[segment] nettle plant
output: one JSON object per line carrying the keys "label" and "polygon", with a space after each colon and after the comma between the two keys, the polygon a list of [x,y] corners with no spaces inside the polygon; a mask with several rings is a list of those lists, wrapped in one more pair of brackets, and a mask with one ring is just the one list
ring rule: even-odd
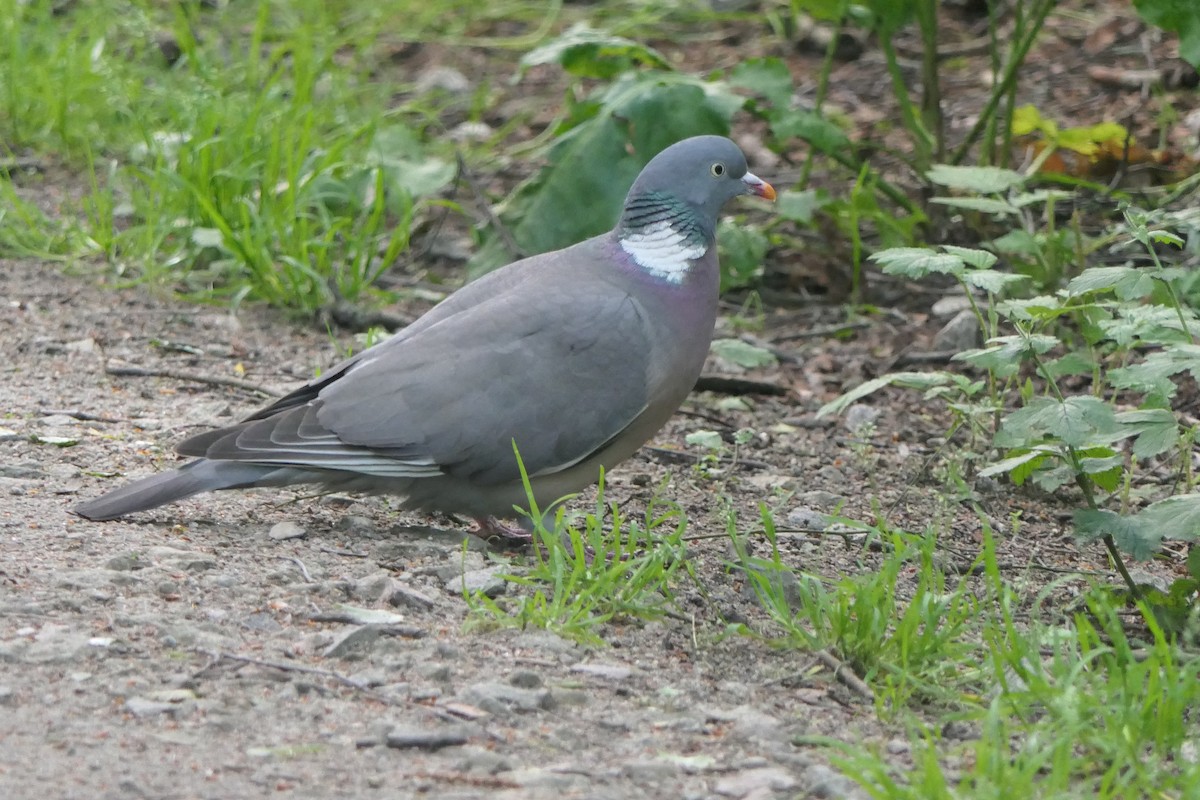
{"label": "nettle plant", "polygon": [[[1196,251],[1200,214],[1123,210],[1123,220],[1101,240],[1075,242],[1077,274],[1056,291],[1022,299],[1006,297],[1029,276],[997,271],[998,251],[1014,262],[1025,258],[1046,265],[1060,241],[1046,226],[1060,192],[1028,191],[1022,174],[1001,169],[936,167],[929,176],[934,183],[972,195],[934,198],[967,213],[986,213],[1018,221],[1011,232],[979,249],[950,246],[882,250],[871,257],[887,273],[917,280],[935,274],[951,276],[963,287],[986,343],[953,358],[972,370],[893,373],[865,383],[823,407],[820,414],[836,413],[887,384],[924,390],[928,398],[944,399],[955,414],[955,429],[965,426],[991,440],[990,457],[979,476],[1007,476],[1017,487],[1029,483],[1052,493],[1073,485],[1081,502],[1074,516],[1075,533],[1082,541],[1102,540],[1134,599],[1145,600],[1163,622],[1179,631],[1195,609],[1200,586],[1200,547],[1188,557],[1188,574],[1165,591],[1134,582],[1123,558],[1146,559],[1158,553],[1166,540],[1193,542],[1200,539],[1200,505],[1194,451],[1200,425],[1171,407],[1187,376],[1200,381],[1200,320],[1184,302],[1195,276],[1180,267],[1164,266],[1160,252]],[[1103,245],[1125,260],[1124,265],[1083,267],[1088,255]],[[1190,235],[1191,245],[1175,231]]]}

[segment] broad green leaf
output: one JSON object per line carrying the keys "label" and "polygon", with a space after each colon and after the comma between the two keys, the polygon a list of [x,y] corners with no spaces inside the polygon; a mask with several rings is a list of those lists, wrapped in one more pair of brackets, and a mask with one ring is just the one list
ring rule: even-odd
{"label": "broad green leaf", "polygon": [[1095,367],[1095,362],[1090,352],[1085,350],[1071,350],[1059,358],[1044,361],[1043,366],[1052,377],[1057,378],[1069,375],[1091,375]]}
{"label": "broad green leaf", "polygon": [[1168,451],[1178,443],[1180,434],[1179,426],[1173,414],[1167,409],[1143,409],[1120,412],[1116,414],[1116,419],[1119,424],[1136,434],[1132,449],[1133,454],[1140,459],[1146,459]]}
{"label": "broad green leaf", "polygon": [[1080,466],[1081,471],[1089,476],[1096,485],[1108,492],[1113,492],[1120,486],[1124,468],[1124,457],[1107,447],[1091,448],[1081,451]]}
{"label": "broad green leaf", "polygon": [[384,171],[386,189],[400,189],[411,198],[428,197],[452,182],[456,172],[456,165],[430,156],[416,134],[410,128],[398,125],[381,128],[376,132],[367,151],[365,160],[368,166],[376,166]]}
{"label": "broad green leaf", "polygon": [[1075,512],[1074,518],[1076,533],[1083,541],[1090,541],[1110,534],[1119,548],[1137,560],[1145,560],[1151,558],[1160,546],[1163,535],[1141,519],[1141,514],[1132,517],[1124,516],[1103,509],[1080,509]]}
{"label": "broad green leaf", "polygon": [[872,27],[882,36],[890,36],[906,24],[914,17],[916,10],[916,4],[911,0],[858,0],[861,4],[866,6],[874,16],[874,23]]}
{"label": "broad green leaf", "polygon": [[[1117,308],[1117,318],[1096,319],[1096,327],[1103,335],[1122,347],[1127,347],[1139,340],[1154,344],[1173,343],[1187,344],[1192,341],[1191,336],[1184,329],[1175,310],[1164,306],[1123,304]],[[1193,312],[1185,308],[1182,314],[1192,330],[1198,325]]]}
{"label": "broad green leaf", "polygon": [[786,190],[779,193],[778,197],[773,210],[778,217],[803,224],[811,224],[816,212],[830,203],[832,199],[825,190],[810,189],[801,191]]}
{"label": "broad green leaf", "polygon": [[670,62],[655,50],[632,40],[592,28],[581,21],[556,38],[526,54],[520,61],[521,73],[533,66],[555,62],[572,74],[587,78],[610,79],[628,71],[637,64],[664,70],[671,70]]}
{"label": "broad green leaf", "polygon": [[1042,334],[1032,334],[1027,336],[1013,335],[989,339],[986,348],[964,351],[953,356],[952,360],[965,361],[996,372],[1000,375],[1010,375],[1024,357],[1034,354],[1041,354],[1047,352],[1060,344],[1060,340],[1053,336]]}
{"label": "broad green leaf", "polygon": [[1200,541],[1200,493],[1191,493],[1167,498],[1152,504],[1137,514],[1136,519],[1161,538],[1185,541]]}
{"label": "broad green leaf", "polygon": [[690,446],[696,446],[715,451],[723,449],[724,445],[723,439],[718,432],[709,430],[703,430],[687,434],[684,441]]}
{"label": "broad green leaf", "polygon": [[[979,476],[988,477],[1000,474],[1013,473],[1011,477],[1015,485],[1021,485],[1030,472],[1042,463],[1049,455],[1045,449],[1035,448],[1033,449],[1020,449],[1012,451],[1016,455],[1010,455],[1005,458],[994,462],[978,472]],[[1021,477],[1017,477],[1016,472],[1021,472]]]}
{"label": "broad green leaf", "polygon": [[962,275],[963,280],[968,283],[992,294],[999,294],[1012,285],[1028,281],[1029,276],[998,272],[986,269],[968,271]]}
{"label": "broad green leaf", "polygon": [[1033,257],[1039,254],[1041,250],[1041,242],[1037,236],[1021,228],[1016,228],[990,242],[990,246],[1002,253],[1027,257]]}
{"label": "broad green leaf", "polygon": [[975,192],[981,194],[998,194],[1025,183],[1025,177],[1019,173],[1014,171],[995,167],[961,166],[939,164],[931,167],[925,176],[933,183],[955,189]]}
{"label": "broad green leaf", "polygon": [[746,89],[765,98],[778,110],[788,109],[792,102],[793,80],[787,64],[780,59],[773,58],[754,58],[741,62],[730,71],[727,81],[733,86]]}
{"label": "broad green leaf", "polygon": [[834,123],[815,111],[803,109],[790,109],[773,116],[770,123],[771,131],[774,136],[785,141],[792,138],[798,138],[807,142],[822,153],[842,153],[851,147],[851,143],[845,132]]}
{"label": "broad green leaf", "polygon": [[1065,307],[1061,299],[1054,296],[1042,295],[1033,298],[1021,299],[1010,299],[998,304],[997,309],[1006,318],[1021,320],[1050,320],[1067,313],[1072,310]]}
{"label": "broad green leaf", "polygon": [[[644,164],[665,147],[681,139],[698,134],[728,134],[730,118],[743,101],[722,88],[706,84],[690,76],[674,73],[628,73],[593,96],[598,110],[560,136],[549,148],[546,167],[521,185],[500,206],[497,214],[512,238],[526,255],[559,249],[613,228],[626,193]],[[472,278],[513,259],[502,237],[488,230],[484,244],[467,265]]]}
{"label": "broad green leaf", "polygon": [[1171,344],[1157,352],[1150,353],[1143,362],[1126,367],[1110,370],[1108,376],[1114,387],[1156,392],[1165,398],[1173,397],[1176,385],[1168,379],[1181,372],[1189,372],[1195,379],[1200,380],[1200,345],[1188,344]]}
{"label": "broad green leaf", "polygon": [[958,256],[946,253],[939,253],[929,248],[898,247],[876,252],[870,255],[869,259],[882,265],[884,273],[898,275],[918,279],[933,273],[960,275],[964,272],[965,266],[962,259]]}
{"label": "broad green leaf", "polygon": [[995,265],[998,259],[996,255],[988,251],[979,249],[962,247],[953,245],[943,245],[942,248],[945,252],[958,257],[967,265],[975,269],[984,270],[989,269]]}
{"label": "broad green leaf", "polygon": [[1134,6],[1143,19],[1161,28],[1176,32],[1179,36],[1179,56],[1200,70],[1200,15],[1197,11],[1195,0],[1134,0]]}
{"label": "broad green leaf", "polygon": [[1129,434],[1118,425],[1112,407],[1097,398],[1089,396],[1070,396],[1061,401],[1056,398],[1044,397],[1035,398],[1026,406],[1012,412],[1004,418],[994,440],[997,447],[1027,447],[1046,441],[1056,441],[1077,448],[1092,447],[1113,442]]}
{"label": "broad green leaf", "polygon": [[710,351],[717,356],[730,362],[746,368],[755,368],[773,366],[777,364],[777,358],[769,351],[738,339],[726,339],[715,339],[710,346]]}
{"label": "broad green leaf", "polygon": [[1093,291],[1112,289],[1121,300],[1137,299],[1148,295],[1153,291],[1154,281],[1149,271],[1130,267],[1117,266],[1115,267],[1095,267],[1087,269],[1070,281],[1067,288],[1069,294],[1078,295]]}
{"label": "broad green leaf", "polygon": [[990,214],[1018,214],[1019,209],[1006,201],[993,198],[967,197],[932,197],[930,202],[966,210]]}

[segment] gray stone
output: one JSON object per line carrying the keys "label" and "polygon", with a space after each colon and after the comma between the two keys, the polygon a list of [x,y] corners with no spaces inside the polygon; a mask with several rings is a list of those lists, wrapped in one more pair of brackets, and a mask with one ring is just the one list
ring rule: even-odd
{"label": "gray stone", "polygon": [[764,789],[771,791],[787,791],[797,787],[797,781],[789,772],[777,767],[759,767],[738,772],[722,777],[715,782],[714,791],[719,795],[741,799]]}
{"label": "gray stone", "polygon": [[335,530],[341,533],[346,533],[355,536],[368,536],[376,532],[376,528],[373,522],[369,519],[365,517],[357,515],[348,515],[341,518],[335,526]]}
{"label": "gray stone", "polygon": [[189,572],[200,572],[216,568],[217,560],[211,555],[169,547],[160,546],[150,548],[147,552],[148,558],[154,562],[166,564],[174,568]]}
{"label": "gray stone", "polygon": [[980,330],[978,321],[971,309],[961,310],[935,334],[932,343],[932,350],[939,352],[960,352],[978,347],[980,343]]}
{"label": "gray stone", "polygon": [[501,772],[506,772],[512,769],[512,764],[504,755],[482,747],[466,746],[461,749],[461,756],[455,766],[456,771],[473,774],[494,775]]}
{"label": "gray stone", "polygon": [[510,568],[500,565],[473,570],[447,578],[443,584],[447,592],[475,594],[480,593],[489,598],[493,598],[503,595],[507,589],[507,583],[500,575],[512,572]]}
{"label": "gray stone", "polygon": [[307,530],[297,522],[293,520],[287,520],[276,523],[268,532],[268,537],[273,540],[280,541],[303,538],[307,536]]}
{"label": "gray stone", "polygon": [[843,422],[846,429],[853,433],[860,433],[865,428],[872,425],[882,412],[879,408],[862,404],[853,404],[843,414]]}
{"label": "gray stone", "polygon": [[435,750],[447,747],[465,744],[470,738],[464,727],[450,727],[431,729],[425,729],[412,726],[399,726],[394,728],[386,734],[385,742],[388,747],[403,749],[418,749]]}
{"label": "gray stone", "polygon": [[805,506],[801,506],[787,511],[786,522],[790,526],[810,531],[824,531],[830,524],[830,517],[812,508]]}
{"label": "gray stone", "polygon": [[422,593],[402,583],[393,582],[390,591],[383,600],[394,607],[405,606],[418,609],[428,609],[434,607],[435,601]]}
{"label": "gray stone", "polygon": [[531,670],[516,670],[508,675],[508,683],[514,686],[529,689],[535,689],[540,688],[543,684],[540,674]]}
{"label": "gray stone", "polygon": [[107,560],[104,565],[107,569],[115,571],[129,571],[143,569],[148,565],[137,552],[128,552],[116,555]]}
{"label": "gray stone", "polygon": [[665,780],[675,777],[680,770],[678,765],[669,761],[661,760],[630,761],[622,765],[619,771],[620,776],[631,780],[637,783],[651,783]]}
{"label": "gray stone", "polygon": [[561,792],[590,785],[592,781],[589,767],[581,765],[576,769],[546,769],[533,767],[519,768],[505,774],[503,778],[518,784],[524,789],[543,789]]}
{"label": "gray stone", "polygon": [[177,705],[171,702],[160,701],[142,697],[129,697],[124,704],[124,709],[137,717],[146,717],[169,713],[174,714],[178,709]]}
{"label": "gray stone", "polygon": [[796,494],[792,499],[797,502],[817,509],[821,511],[830,512],[834,511],[846,502],[846,497],[829,491],[821,490],[811,490]]}
{"label": "gray stone", "polygon": [[810,796],[822,800],[865,800],[868,796],[853,780],[831,768],[822,764],[815,764],[808,767],[805,771],[804,778],[807,790]]}
{"label": "gray stone", "polygon": [[477,706],[491,714],[502,715],[511,711],[530,712],[541,710],[548,710],[554,707],[553,697],[548,689],[530,689],[518,687],[503,683],[485,682],[466,687],[461,696],[462,700]]}
{"label": "gray stone", "polygon": [[16,696],[12,687],[5,685],[0,685],[0,706],[14,706],[16,703]]}
{"label": "gray stone", "polygon": [[426,93],[434,90],[438,90],[453,94],[462,94],[470,91],[471,83],[464,73],[453,67],[441,65],[432,65],[422,70],[415,80],[415,88],[418,93]]}
{"label": "gray stone", "polygon": [[633,669],[624,665],[596,663],[579,663],[570,667],[570,671],[613,681],[621,681],[629,679],[633,674]]}
{"label": "gray stone", "polygon": [[390,594],[394,580],[388,572],[381,571],[356,580],[351,589],[352,597],[365,602],[374,603],[379,601]]}
{"label": "gray stone", "polygon": [[378,641],[381,633],[381,625],[367,624],[351,630],[337,637],[325,650],[322,655],[327,658],[337,658],[345,660],[354,660],[362,658],[371,650]]}
{"label": "gray stone", "polygon": [[[969,311],[971,308],[971,300],[964,294],[959,293],[945,296],[934,303],[931,308],[931,312],[935,317],[944,318],[953,316],[965,310]],[[981,308],[987,304],[981,303]]]}

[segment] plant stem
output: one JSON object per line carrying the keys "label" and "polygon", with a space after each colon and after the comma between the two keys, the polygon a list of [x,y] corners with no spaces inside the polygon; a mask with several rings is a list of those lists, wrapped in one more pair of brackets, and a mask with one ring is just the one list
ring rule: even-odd
{"label": "plant stem", "polygon": [[[1041,0],[1031,15],[1031,22],[1023,32],[1025,36],[1018,36],[1015,42],[1008,62],[1005,66],[1003,79],[995,86],[979,116],[977,121],[950,160],[950,164],[961,164],[967,153],[988,126],[988,120],[996,113],[1002,99],[1014,91],[1019,72],[1049,13],[1054,7],[1056,0]],[[1006,125],[1005,134],[1007,140],[1012,125]]]}

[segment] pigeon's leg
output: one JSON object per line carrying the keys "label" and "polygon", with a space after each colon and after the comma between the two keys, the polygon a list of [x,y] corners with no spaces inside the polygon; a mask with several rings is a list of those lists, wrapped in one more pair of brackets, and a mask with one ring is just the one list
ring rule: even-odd
{"label": "pigeon's leg", "polygon": [[486,540],[497,539],[510,544],[528,546],[532,541],[532,535],[528,530],[518,525],[510,525],[498,518],[493,516],[474,518],[479,527],[479,534]]}

